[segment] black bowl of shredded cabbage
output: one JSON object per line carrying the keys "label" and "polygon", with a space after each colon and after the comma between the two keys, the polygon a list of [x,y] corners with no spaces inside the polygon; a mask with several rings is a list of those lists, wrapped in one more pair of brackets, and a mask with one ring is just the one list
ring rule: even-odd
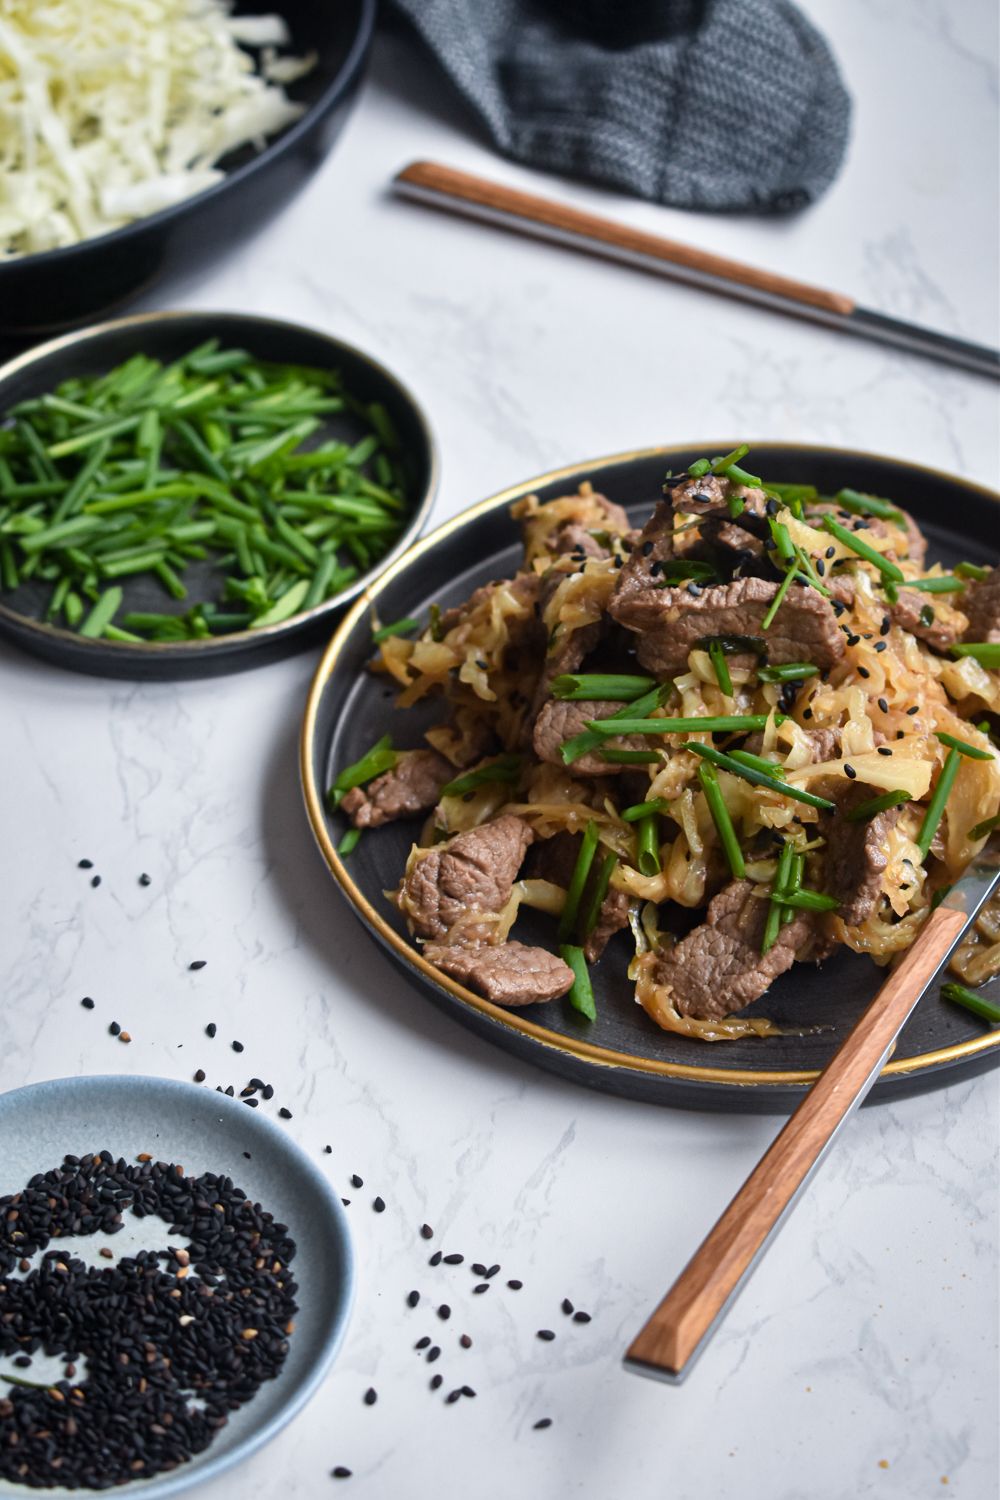
{"label": "black bowl of shredded cabbage", "polygon": [[[221,175],[191,195],[106,230],[99,214],[90,217],[88,234],[72,243],[60,243],[67,235],[51,234],[57,248],[18,250],[22,243],[0,225],[0,335],[18,339],[71,327],[122,305],[165,275],[192,270],[247,239],[300,188],[333,145],[342,128],[362,78],[373,35],[376,0],[344,0],[332,7],[303,0],[251,0],[234,6],[241,46],[256,70],[274,66],[275,55],[293,63],[286,83],[279,63],[275,88],[281,88],[293,108],[278,112],[276,130],[262,130],[261,138],[239,144],[217,160]],[[253,38],[269,38],[270,30],[254,31],[257,16],[281,15],[288,42],[277,49]],[[161,202],[166,191],[156,190],[150,201]],[[33,189],[29,172],[24,173],[25,191]],[[85,54],[88,38],[82,35],[78,49]],[[8,189],[14,175],[5,167]],[[139,202],[146,188],[138,184]]]}

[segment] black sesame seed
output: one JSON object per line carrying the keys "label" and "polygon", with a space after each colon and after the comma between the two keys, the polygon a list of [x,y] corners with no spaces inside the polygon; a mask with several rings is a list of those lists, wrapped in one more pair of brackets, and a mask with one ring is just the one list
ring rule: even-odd
{"label": "black sesame seed", "polygon": [[584,1324],[591,1322],[591,1315],[583,1311],[576,1311],[573,1316],[573,1321],[577,1323]]}
{"label": "black sesame seed", "polygon": [[234,1097],[235,1093],[234,1085],[229,1085],[224,1091],[226,1095],[230,1097]]}
{"label": "black sesame seed", "polygon": [[139,885],[143,887],[148,887],[151,883],[151,878],[147,873],[143,872],[139,877]]}
{"label": "black sesame seed", "polygon": [[370,1406],[376,1404],[378,1398],[376,1390],[373,1387],[369,1387],[366,1391],[363,1398],[365,1405]]}
{"label": "black sesame seed", "polygon": [[280,1118],[288,1120],[293,1118],[292,1112],[287,1107],[281,1106],[278,1111],[278,1114]]}
{"label": "black sesame seed", "polygon": [[914,705],[906,710],[907,715],[911,716],[916,715],[919,711],[919,705]]}
{"label": "black sesame seed", "polygon": [[846,762],[843,768],[846,776],[850,779],[855,779],[857,775],[856,769]]}
{"label": "black sesame seed", "polygon": [[861,638],[859,635],[849,632],[847,634],[847,644],[852,647],[856,646],[860,642]]}
{"label": "black sesame seed", "polygon": [[877,753],[883,756],[892,756],[892,749],[885,746],[881,746],[877,748]]}
{"label": "black sesame seed", "polygon": [[463,1263],[464,1259],[463,1255],[459,1253],[451,1253],[444,1256],[443,1259],[444,1263],[450,1265],[457,1265]]}
{"label": "black sesame seed", "polygon": [[552,1419],[547,1417],[538,1420],[533,1425],[533,1430],[543,1430],[552,1426]]}
{"label": "black sesame seed", "polygon": [[813,711],[811,707],[807,706],[803,711],[803,718],[808,720],[812,719],[813,715]]}
{"label": "black sesame seed", "polygon": [[873,648],[875,652],[880,653],[886,650],[886,643],[884,640],[880,640],[875,643]]}
{"label": "black sesame seed", "polygon": [[352,1477],[352,1470],[342,1465],[337,1465],[331,1472],[332,1477],[339,1479],[344,1479]]}
{"label": "black sesame seed", "polygon": [[487,1268],[483,1263],[476,1262],[472,1264],[470,1268],[473,1274],[480,1276],[484,1276]]}
{"label": "black sesame seed", "polygon": [[205,1034],[210,1038],[214,1038],[217,1033],[217,1027],[215,1023],[209,1023],[205,1028]]}
{"label": "black sesame seed", "polygon": [[385,1211],[385,1202],[381,1196],[376,1196],[372,1204],[374,1212],[381,1213]]}
{"label": "black sesame seed", "polygon": [[442,1260],[442,1251],[436,1250],[429,1259],[428,1264],[432,1266],[436,1266],[440,1264]]}
{"label": "black sesame seed", "polygon": [[430,1380],[430,1389],[435,1390],[439,1389],[443,1382],[443,1376],[439,1373],[435,1373]]}
{"label": "black sesame seed", "polygon": [[461,1394],[467,1398],[474,1399],[477,1393],[472,1387],[466,1384],[461,1387]]}
{"label": "black sesame seed", "polygon": [[237,1040],[233,1040],[231,1043],[232,1050],[237,1053],[242,1053],[244,1050],[244,1044]]}
{"label": "black sesame seed", "polygon": [[877,702],[879,708],[882,713],[888,713],[889,709],[887,700],[884,696],[878,698]]}
{"label": "black sesame seed", "polygon": [[883,616],[880,627],[880,634],[884,636],[888,634],[891,626],[891,621],[890,616],[887,614]]}
{"label": "black sesame seed", "polygon": [[265,1100],[269,1100],[273,1097],[274,1089],[272,1085],[266,1084],[262,1090],[262,1098]]}
{"label": "black sesame seed", "polygon": [[416,1343],[414,1347],[418,1350],[422,1350],[426,1348],[431,1344],[431,1340],[429,1336],[422,1336]]}
{"label": "black sesame seed", "polygon": [[328,1144],[323,1147],[324,1154],[332,1154],[332,1146]]}
{"label": "black sesame seed", "polygon": [[817,559],[815,565],[817,575],[821,578],[825,576],[826,570],[826,565],[824,559]]}
{"label": "black sesame seed", "polygon": [[434,1345],[429,1349],[426,1357],[428,1362],[434,1362],[439,1358],[441,1351],[439,1346]]}
{"label": "black sesame seed", "polygon": [[90,997],[85,995],[81,1000],[82,1007],[89,1010],[93,1010],[95,1007],[95,1001]]}
{"label": "black sesame seed", "polygon": [[474,1294],[480,1294],[484,1293],[490,1289],[490,1282],[481,1282],[472,1288]]}
{"label": "black sesame seed", "polygon": [[433,1230],[429,1224],[425,1223],[421,1225],[420,1234],[424,1239],[429,1239],[433,1237]]}
{"label": "black sesame seed", "polygon": [[445,1399],[447,1404],[453,1404],[459,1400],[462,1394],[461,1389],[454,1389],[448,1393]]}
{"label": "black sesame seed", "polygon": [[189,963],[189,971],[198,971],[206,967],[207,961],[203,960],[196,960]]}
{"label": "black sesame seed", "polygon": [[193,1076],[193,1081],[200,1084],[204,1082],[206,1078],[206,1074],[204,1070],[199,1068]]}
{"label": "black sesame seed", "polygon": [[465,1349],[471,1348],[473,1343],[472,1338],[466,1334],[462,1334],[459,1339],[460,1346]]}
{"label": "black sesame seed", "polygon": [[437,1309],[437,1314],[439,1318],[445,1321],[451,1318],[451,1307],[447,1304],[441,1304]]}
{"label": "black sesame seed", "polygon": [[862,666],[857,667],[859,676],[867,680],[870,678],[870,670]]}
{"label": "black sesame seed", "polygon": [[416,1290],[411,1290],[407,1296],[407,1303],[409,1307],[414,1308],[419,1304],[420,1298],[420,1293]]}
{"label": "black sesame seed", "polygon": [[101,875],[94,875],[91,880],[90,883],[93,888],[98,888],[101,884]]}
{"label": "black sesame seed", "polygon": [[122,1029],[118,1022],[112,1021],[108,1027],[110,1035],[117,1037],[120,1033]]}
{"label": "black sesame seed", "polygon": [[507,1281],[508,1288],[516,1291],[522,1289],[523,1285],[523,1282],[517,1279],[512,1279]]}
{"label": "black sesame seed", "polygon": [[896,739],[898,740],[904,738],[904,732],[901,728],[896,731]]}
{"label": "black sesame seed", "polygon": [[496,1275],[501,1268],[498,1262],[487,1269],[484,1274],[486,1279],[490,1279]]}
{"label": "black sesame seed", "polygon": [[341,1202],[343,1206],[350,1206],[351,1200],[346,1198],[341,1197]]}
{"label": "black sesame seed", "polygon": [[353,1173],[350,1180],[352,1187],[359,1189],[364,1186],[364,1182],[361,1176],[356,1173]]}
{"label": "black sesame seed", "polygon": [[553,1330],[546,1329],[539,1329],[536,1335],[540,1340],[548,1342],[553,1341],[556,1336]]}
{"label": "black sesame seed", "polygon": [[255,1109],[255,1108],[259,1107],[259,1100],[254,1097],[243,1097],[242,1102],[247,1106]]}
{"label": "black sesame seed", "polygon": [[561,1309],[564,1314],[568,1316],[573,1314],[574,1310],[574,1306],[570,1299],[564,1298],[561,1304]]}
{"label": "black sesame seed", "polygon": [[836,553],[836,548],[834,545],[830,545],[826,550],[824,555],[827,560],[834,558]]}
{"label": "black sesame seed", "polygon": [[83,869],[93,869],[93,861],[87,858],[83,858],[78,861],[78,868]]}

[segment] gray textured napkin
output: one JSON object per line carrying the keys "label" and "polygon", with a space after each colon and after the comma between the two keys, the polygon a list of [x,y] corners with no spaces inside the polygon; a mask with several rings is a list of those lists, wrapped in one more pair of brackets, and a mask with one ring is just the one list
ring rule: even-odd
{"label": "gray textured napkin", "polygon": [[487,0],[389,0],[390,8],[410,22],[503,153],[535,167],[599,181],[649,199],[687,208],[785,213],[814,201],[831,183],[843,159],[849,130],[850,101],[826,41],[789,0]]}

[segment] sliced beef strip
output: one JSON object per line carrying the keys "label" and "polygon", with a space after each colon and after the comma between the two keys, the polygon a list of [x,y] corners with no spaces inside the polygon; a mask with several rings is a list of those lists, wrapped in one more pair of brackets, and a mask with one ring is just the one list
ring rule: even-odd
{"label": "sliced beef strip", "polygon": [[581,497],[581,510],[585,507],[588,512],[598,511],[598,515],[589,520],[571,517],[563,519],[544,540],[545,549],[558,555],[580,550],[587,556],[604,557],[609,555],[608,550],[590,533],[594,530],[604,530],[619,536],[628,535],[631,523],[625,510],[619,505],[598,494]]}
{"label": "sliced beef strip", "polygon": [[[573,875],[581,843],[580,836],[563,831],[548,839],[536,843],[529,856],[527,867],[529,874],[567,888]],[[588,963],[596,962],[602,954],[610,938],[628,924],[629,898],[625,892],[611,888],[602,902],[597,924],[584,945],[584,953]],[[580,903],[585,904],[592,890],[599,862],[596,857]]]}
{"label": "sliced beef strip", "polygon": [[969,642],[1000,642],[1000,569],[993,569],[984,580],[971,584],[962,597],[961,608],[967,616],[969,623],[964,639]]}
{"label": "sliced beef strip", "polygon": [[688,587],[616,590],[609,605],[611,616],[639,636],[635,654],[642,665],[660,677],[685,670],[690,651],[713,636],[756,637],[765,642],[770,664],[807,660],[825,670],[842,658],[845,641],[830,603],[814,589],[792,583],[766,634],[761,624],[778,590],[778,584],[760,578],[744,577],[725,584],[709,586],[692,595]]}
{"label": "sliced beef strip", "polygon": [[[535,754],[546,763],[563,766],[559,748],[563,742],[585,731],[588,720],[606,719],[622,708],[622,703],[605,701],[582,702],[551,699],[543,705],[534,724],[532,742]],[[597,749],[584,754],[567,768],[572,776],[602,776],[618,774],[628,768],[602,759]],[[644,736],[611,736],[605,743],[605,748],[648,750],[651,744]]]}
{"label": "sliced beef strip", "polygon": [[439,799],[441,788],[457,774],[455,766],[435,750],[428,748],[402,752],[395,766],[365,786],[353,788],[342,799],[341,808],[357,828],[374,828],[398,819],[415,816],[434,807]]}
{"label": "sliced beef strip", "polygon": [[669,501],[659,501],[652,515],[634,542],[631,554],[619,572],[614,597],[624,600],[643,595],[656,586],[656,573],[661,562],[674,559],[673,512]]}
{"label": "sliced beef strip", "polygon": [[678,482],[668,482],[667,492],[673,511],[693,515],[707,516],[724,512],[729,515],[729,500],[735,497],[743,501],[742,518],[765,516],[766,495],[761,488],[744,486],[721,476],[708,474],[697,478],[687,477]]}
{"label": "sliced beef strip", "polygon": [[560,958],[544,949],[510,941],[504,944],[467,947],[458,945],[426,944],[423,955],[441,970],[499,1004],[517,1006],[548,1001],[563,995],[572,987],[574,973]]}
{"label": "sliced beef strip", "polygon": [[811,914],[796,911],[792,920],[780,928],[777,940],[765,955],[760,951],[769,905],[768,900],[752,895],[753,883],[745,879],[728,884],[709,904],[705,922],[693,930],[669,952],[660,957],[652,974],[655,982],[670,985],[677,1009],[683,1014],[702,1019],[719,1019],[752,1003],[813,944],[815,923]]}
{"label": "sliced beef strip", "polygon": [[[890,618],[893,624],[909,632],[927,644],[932,650],[945,655],[957,641],[962,638],[964,615],[957,611],[951,619],[941,618],[942,610],[936,596],[910,589],[899,588],[897,600],[889,605]],[[920,616],[926,608],[932,613],[930,623],[923,623]]]}
{"label": "sliced beef strip", "polygon": [[[534,837],[532,829],[518,816],[506,814],[420,853],[403,879],[400,901],[416,932],[423,937],[444,938],[462,915],[471,910],[495,914],[506,904],[526,851]],[[468,935],[471,940],[488,934],[469,926]]]}
{"label": "sliced beef strip", "polygon": [[865,921],[876,908],[882,892],[882,877],[888,863],[886,843],[890,831],[898,820],[901,809],[896,807],[877,814],[868,821],[847,821],[845,814],[878,793],[875,789],[858,782],[837,795],[837,812],[829,816],[826,829],[827,842],[825,876],[826,892],[840,902],[839,913],[846,926],[855,926]]}

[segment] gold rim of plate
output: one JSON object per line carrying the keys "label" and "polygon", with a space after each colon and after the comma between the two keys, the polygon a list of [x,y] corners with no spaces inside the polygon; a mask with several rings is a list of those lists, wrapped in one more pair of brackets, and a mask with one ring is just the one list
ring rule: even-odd
{"label": "gold rim of plate", "polygon": [[0,386],[10,377],[55,354],[113,332],[189,319],[238,323],[307,334],[328,343],[332,352],[344,349],[383,378],[412,410],[428,450],[428,478],[422,494],[416,499],[404,534],[375,566],[333,598],[275,624],[205,639],[162,642],[120,642],[89,638],[18,611],[0,601],[0,618],[45,638],[66,643],[85,650],[112,651],[124,657],[190,657],[231,645],[247,645],[283,636],[331,614],[369,587],[386,567],[403,558],[426,522],[440,482],[440,455],[424,410],[411,391],[392,371],[357,346],[306,324],[254,314],[195,308],[152,312],[111,319],[49,339],[0,365]]}
{"label": "gold rim of plate", "polygon": [[[322,697],[346,644],[360,618],[374,607],[382,590],[451,535],[488,513],[556,482],[594,480],[608,467],[658,457],[668,463],[672,456],[700,449],[708,452],[714,444],[692,442],[623,452],[557,468],[501,491],[469,507],[418,541],[358,596],[325,649],[310,687],[300,735],[300,773],[308,820],[328,868],[358,913],[400,959],[473,1011],[545,1047],[571,1056],[596,1068],[616,1068],[667,1078],[745,1088],[812,1084],[820,1070],[777,1070],[731,1069],[663,1061],[598,1046],[539,1025],[472,992],[432,965],[388,923],[362,892],[338,854],[327,825],[322,793],[313,772],[317,720]],[[1000,495],[988,488],[937,469],[864,451],[793,442],[766,442],[758,438],[759,445],[778,450],[899,463],[901,468],[922,472],[998,503]],[[999,1030],[885,1065],[880,1076],[904,1076],[945,1063],[971,1057],[1000,1046]]]}

